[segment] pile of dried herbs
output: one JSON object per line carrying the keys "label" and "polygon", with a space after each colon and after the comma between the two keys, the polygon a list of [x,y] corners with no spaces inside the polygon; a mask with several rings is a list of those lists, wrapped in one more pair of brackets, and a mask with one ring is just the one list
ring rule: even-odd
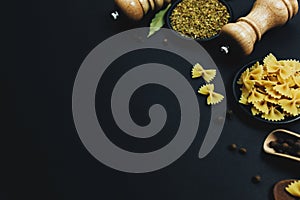
{"label": "pile of dried herbs", "polygon": [[197,39],[207,39],[217,35],[223,26],[229,22],[230,16],[226,6],[217,0],[182,0],[182,2],[178,3],[172,12],[170,19],[171,25],[174,30],[185,36]]}

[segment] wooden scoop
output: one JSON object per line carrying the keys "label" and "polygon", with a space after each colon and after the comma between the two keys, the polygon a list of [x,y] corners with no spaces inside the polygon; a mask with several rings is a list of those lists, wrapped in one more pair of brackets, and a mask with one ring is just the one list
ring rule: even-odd
{"label": "wooden scoop", "polygon": [[236,23],[230,23],[224,26],[221,31],[221,34],[229,36],[230,40],[236,41],[234,42],[241,47],[241,49],[245,55],[249,55],[253,51],[255,42],[261,39],[263,34],[270,29],[275,27],[284,25],[286,23],[293,17],[297,14],[298,10],[298,4],[297,0],[256,0],[252,9],[250,13],[246,17],[242,17],[238,19]]}
{"label": "wooden scoop", "polygon": [[276,152],[273,148],[269,147],[269,143],[272,141],[276,141],[278,139],[276,135],[282,134],[285,135],[290,135],[300,139],[300,135],[294,132],[282,129],[278,129],[273,131],[267,136],[267,137],[264,142],[263,147],[264,151],[267,153],[283,157],[295,160],[300,162],[300,158],[298,157],[293,156],[281,153]]}
{"label": "wooden scoop", "polygon": [[283,180],[275,184],[274,188],[273,189],[274,199],[277,200],[296,200],[296,197],[293,197],[286,192],[285,189],[288,185],[294,181],[296,180]]}

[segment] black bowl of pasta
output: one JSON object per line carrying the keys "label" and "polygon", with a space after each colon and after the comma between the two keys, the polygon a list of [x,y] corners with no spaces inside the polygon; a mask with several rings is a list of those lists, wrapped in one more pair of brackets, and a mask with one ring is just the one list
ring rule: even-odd
{"label": "black bowl of pasta", "polygon": [[296,60],[279,60],[272,54],[270,54],[263,59],[251,62],[242,67],[236,74],[233,81],[233,92],[235,100],[239,103],[241,109],[249,115],[261,121],[274,124],[284,124],[293,122],[300,119],[300,63]]}

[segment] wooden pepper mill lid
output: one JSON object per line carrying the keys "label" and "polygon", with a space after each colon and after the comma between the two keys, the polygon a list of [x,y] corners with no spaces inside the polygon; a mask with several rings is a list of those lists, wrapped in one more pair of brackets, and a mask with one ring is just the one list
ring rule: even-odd
{"label": "wooden pepper mill lid", "polygon": [[140,20],[147,14],[149,10],[158,10],[162,8],[164,4],[165,3],[169,3],[172,1],[170,0],[115,0],[115,4],[122,10],[122,12],[126,15],[131,19],[136,21]]}
{"label": "wooden pepper mill lid", "polygon": [[115,0],[116,5],[121,9],[123,13],[129,17],[134,20],[139,20],[143,18],[144,14],[143,8],[138,0]]}
{"label": "wooden pepper mill lid", "polygon": [[289,21],[293,17],[297,14],[298,10],[298,4],[297,0],[256,0],[252,9],[250,13],[246,17],[242,17],[238,19],[236,23],[230,23],[224,26],[221,30],[221,35],[226,35],[233,39],[240,47],[244,54],[248,55],[252,52],[254,48],[254,44],[261,39],[262,35],[267,31],[272,28],[283,25]]}

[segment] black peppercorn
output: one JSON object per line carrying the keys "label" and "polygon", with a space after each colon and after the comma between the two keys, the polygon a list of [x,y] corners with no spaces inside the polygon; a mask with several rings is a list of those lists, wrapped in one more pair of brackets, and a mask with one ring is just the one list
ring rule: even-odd
{"label": "black peppercorn", "polygon": [[261,176],[257,175],[252,177],[252,181],[253,183],[257,183],[261,182]]}
{"label": "black peppercorn", "polygon": [[294,147],[300,150],[300,142],[296,142],[294,145]]}
{"label": "black peppercorn", "polygon": [[245,148],[240,148],[239,151],[241,154],[246,154],[247,153],[247,149]]}
{"label": "black peppercorn", "polygon": [[277,147],[278,143],[275,141],[271,141],[269,144],[270,149],[271,148],[273,148]]}
{"label": "black peppercorn", "polygon": [[229,149],[229,150],[233,151],[237,149],[237,145],[236,144],[232,144],[228,147]]}
{"label": "black peppercorn", "polygon": [[280,149],[275,150],[279,153],[282,153],[285,152],[281,149]]}
{"label": "black peppercorn", "polygon": [[280,138],[278,138],[277,141],[280,145],[281,144],[284,142],[284,139]]}
{"label": "black peppercorn", "polygon": [[294,145],[295,141],[291,139],[287,139],[286,142],[288,144],[291,146]]}
{"label": "black peppercorn", "polygon": [[285,152],[286,151],[289,149],[289,144],[285,142],[282,144],[282,148]]}

